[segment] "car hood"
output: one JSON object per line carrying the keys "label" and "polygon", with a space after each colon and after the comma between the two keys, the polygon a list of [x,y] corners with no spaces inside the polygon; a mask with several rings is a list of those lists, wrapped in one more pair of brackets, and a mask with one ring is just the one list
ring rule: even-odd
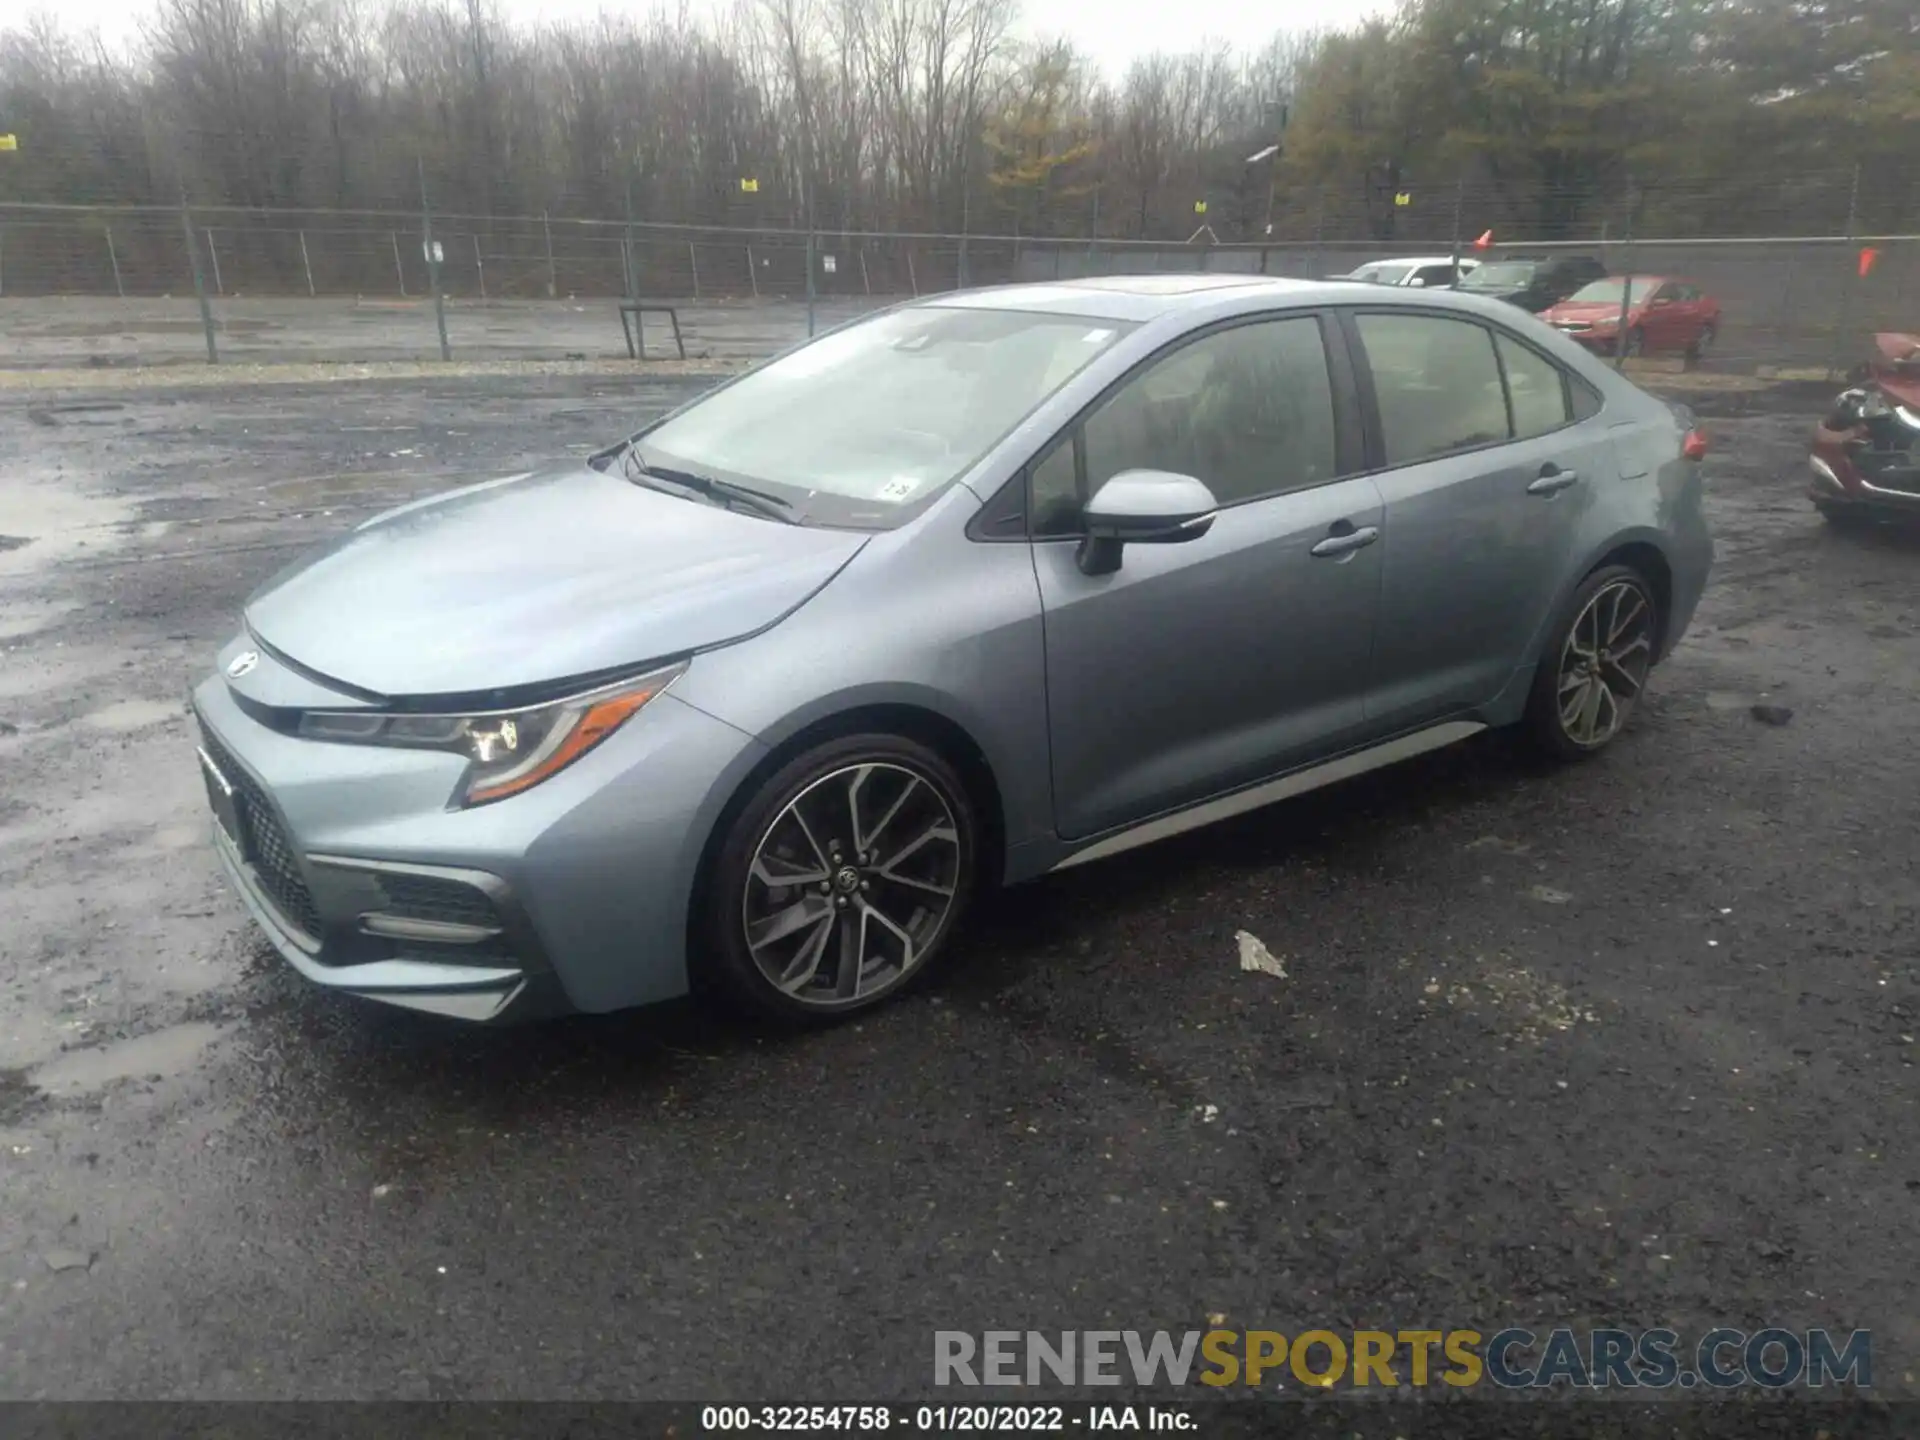
{"label": "car hood", "polygon": [[[1618,302],[1562,302],[1551,307],[1544,312],[1544,318],[1550,321],[1577,321],[1591,323],[1611,320],[1618,321],[1621,307]],[[1634,305],[1629,308],[1629,318],[1636,316],[1641,312],[1642,306]]]}
{"label": "car hood", "polygon": [[793,526],[656,491],[583,465],[481,483],[383,514],[283,572],[248,601],[247,627],[265,644],[316,675],[383,697],[470,694],[585,676],[721,644],[773,624],[813,596],[870,538],[863,533]]}
{"label": "car hood", "polygon": [[1463,284],[1460,288],[1461,292],[1488,298],[1508,300],[1534,293],[1535,286],[1530,285],[1473,286]]}

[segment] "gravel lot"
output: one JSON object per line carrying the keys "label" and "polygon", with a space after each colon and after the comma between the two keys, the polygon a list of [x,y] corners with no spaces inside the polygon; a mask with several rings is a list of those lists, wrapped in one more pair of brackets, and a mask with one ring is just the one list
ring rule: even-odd
{"label": "gravel lot", "polygon": [[[1817,396],[1713,396],[1718,449],[1707,463],[1721,561],[1696,623],[1621,744],[1600,762],[1554,771],[1521,760],[1499,736],[1001,897],[988,906],[945,984],[850,1027],[776,1039],[675,1010],[495,1033],[458,1029],[309,992],[263,947],[218,878],[182,701],[249,591],[312,540],[465,474],[592,448],[701,380],[498,374],[478,378],[0,397],[0,1339],[0,1397],[628,1397],[846,1400],[927,1393],[935,1328],[1277,1328],[1593,1323],[1873,1328],[1878,1389],[1914,1391],[1920,1316],[1913,1302],[1920,821],[1920,540],[1827,530],[1801,498],[1802,444]],[[1286,980],[1240,970],[1233,937],[1248,929],[1284,960]],[[1755,720],[1756,702],[1792,709],[1785,726]]]}

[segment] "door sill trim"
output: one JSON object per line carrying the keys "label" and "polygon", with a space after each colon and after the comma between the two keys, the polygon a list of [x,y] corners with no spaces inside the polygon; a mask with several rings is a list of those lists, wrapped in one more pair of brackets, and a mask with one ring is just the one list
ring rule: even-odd
{"label": "door sill trim", "polygon": [[1054,872],[1144,846],[1177,835],[1452,744],[1489,728],[1481,722],[1450,721],[1415,731],[1400,737],[1139,823],[1096,840],[1051,867]]}

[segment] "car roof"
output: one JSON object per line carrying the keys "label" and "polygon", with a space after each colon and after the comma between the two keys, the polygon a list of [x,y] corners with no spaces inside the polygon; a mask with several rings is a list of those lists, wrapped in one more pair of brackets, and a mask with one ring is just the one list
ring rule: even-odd
{"label": "car roof", "polygon": [[948,307],[1027,312],[1141,323],[1188,311],[1234,312],[1287,303],[1303,306],[1337,303],[1452,305],[1486,315],[1490,303],[1448,288],[1408,289],[1375,286],[1345,278],[1318,279],[1192,274],[1163,274],[998,286],[926,297],[914,303],[921,307]]}
{"label": "car roof", "polygon": [[944,294],[921,300],[921,305],[971,308],[1020,310],[1132,321],[1146,321],[1226,292],[1266,290],[1275,294],[1309,294],[1318,287],[1310,282],[1255,275],[1178,273],[1111,276],[999,286]]}
{"label": "car roof", "polygon": [[[1378,266],[1398,264],[1411,265],[1428,265],[1453,263],[1453,256],[1442,254],[1437,255],[1391,256],[1370,260],[1354,268],[1358,269],[1371,268]],[[1474,257],[1463,255],[1458,259],[1461,265],[1471,265],[1480,263]]]}

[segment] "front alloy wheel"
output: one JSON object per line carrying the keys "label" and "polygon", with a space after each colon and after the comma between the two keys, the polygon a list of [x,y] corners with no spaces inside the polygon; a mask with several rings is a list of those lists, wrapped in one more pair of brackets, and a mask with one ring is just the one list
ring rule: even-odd
{"label": "front alloy wheel", "polygon": [[1574,598],[1571,621],[1563,625],[1536,681],[1530,718],[1536,734],[1552,752],[1568,757],[1592,754],[1605,747],[1620,733],[1645,686],[1652,664],[1657,625],[1656,601],[1640,573],[1626,566],[1611,566],[1589,578]]}
{"label": "front alloy wheel", "polygon": [[900,737],[869,736],[829,742],[782,768],[736,818],[715,874],[716,959],[729,991],[756,1009],[785,1019],[821,1019],[866,1007],[905,987],[928,969],[950,934],[972,886],[975,826],[964,788],[941,756]]}

